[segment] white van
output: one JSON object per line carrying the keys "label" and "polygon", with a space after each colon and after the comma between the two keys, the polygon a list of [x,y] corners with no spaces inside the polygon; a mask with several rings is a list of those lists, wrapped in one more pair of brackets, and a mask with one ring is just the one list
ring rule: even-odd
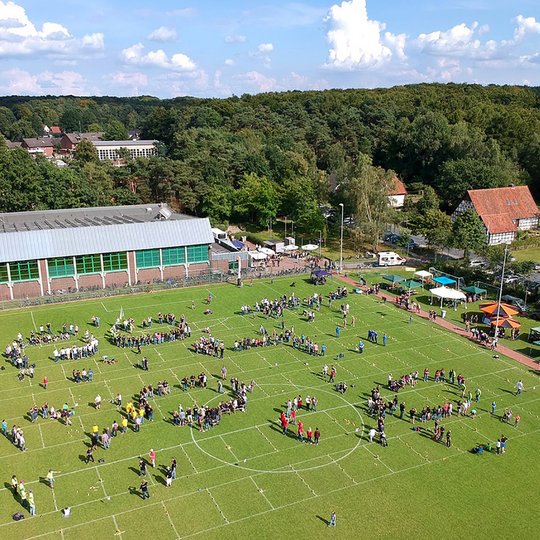
{"label": "white van", "polygon": [[406,259],[402,257],[398,254],[394,252],[378,252],[378,262],[379,266],[392,266],[403,265],[406,263]]}

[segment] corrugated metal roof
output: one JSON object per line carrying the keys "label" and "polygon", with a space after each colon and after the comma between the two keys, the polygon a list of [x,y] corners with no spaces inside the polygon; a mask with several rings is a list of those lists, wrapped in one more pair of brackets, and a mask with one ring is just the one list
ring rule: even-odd
{"label": "corrugated metal roof", "polygon": [[93,226],[74,228],[12,232],[0,235],[0,262],[19,261],[112,252],[152,249],[163,247],[187,246],[201,244],[210,244],[214,241],[208,217],[168,221],[161,221],[142,223],[132,223],[103,226]]}

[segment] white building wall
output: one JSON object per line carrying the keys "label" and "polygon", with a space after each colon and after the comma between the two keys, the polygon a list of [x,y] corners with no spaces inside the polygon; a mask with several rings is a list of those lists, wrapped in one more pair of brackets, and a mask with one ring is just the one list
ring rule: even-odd
{"label": "white building wall", "polygon": [[535,228],[539,227],[538,226],[538,218],[534,217],[535,218],[531,218],[519,219],[518,224],[518,229],[521,230],[527,230]]}

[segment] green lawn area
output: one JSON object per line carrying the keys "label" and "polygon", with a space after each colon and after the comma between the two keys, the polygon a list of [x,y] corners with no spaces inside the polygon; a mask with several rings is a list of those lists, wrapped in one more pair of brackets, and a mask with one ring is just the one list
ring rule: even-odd
{"label": "green lawn area", "polygon": [[[278,319],[240,315],[240,306],[293,293],[300,298],[334,290],[341,284],[333,279],[317,289],[303,278],[288,279],[262,280],[242,289],[228,284],[0,312],[3,346],[49,321],[57,332],[64,322],[78,324],[81,336],[87,329],[101,340],[97,357],[55,363],[51,357],[54,345],[27,346],[26,353],[36,365],[35,378],[18,382],[16,369],[4,358],[0,379],[1,417],[23,428],[28,450],[21,453],[6,437],[0,437],[0,468],[3,485],[0,490],[0,538],[52,540],[110,538],[130,539],[217,538],[326,538],[329,533],[344,538],[368,537],[383,538],[455,538],[456,533],[489,539],[509,530],[522,539],[536,536],[536,496],[540,467],[535,451],[540,443],[538,375],[506,357],[494,358],[490,352],[415,316],[411,325],[405,312],[369,296],[352,294],[346,299],[357,322],[336,337],[336,325],[341,323],[338,300],[330,308],[326,298],[313,323],[307,323],[300,310],[285,310],[284,326],[327,346],[326,358],[311,356],[286,344],[232,352],[234,338],[257,337],[261,323],[270,332],[281,331]],[[391,415],[386,416],[387,448],[367,441],[367,432],[377,421],[368,415],[366,402],[372,388],[380,383],[386,402],[394,396],[385,386],[389,373],[396,377],[426,368],[464,373],[468,389],[482,391],[477,418],[452,416],[441,421],[452,433],[451,449],[431,439],[432,420],[423,425],[424,433],[413,431],[410,421]],[[114,347],[105,337],[121,310],[138,323],[133,333],[142,333],[141,319],[161,313],[185,314],[193,330],[192,339],[142,347],[142,354],[149,358],[149,372],[133,367],[141,358],[133,350]],[[109,401],[120,391],[125,405],[145,385],[167,380],[173,388],[170,395],[150,399],[156,418],[143,424],[140,433],[131,431],[112,440],[111,449],[95,451],[96,463],[83,463],[92,425],[109,426],[124,413]],[[245,412],[226,416],[206,433],[190,427],[176,427],[170,422],[172,411],[198,403],[213,406],[231,395],[228,379],[233,376],[247,383],[257,381]],[[277,420],[287,401],[299,394],[318,397],[318,411],[301,410],[298,415],[306,427],[321,429],[321,443],[314,447],[282,434]],[[401,390],[397,398],[406,404],[406,410],[458,401],[461,395],[455,386],[430,380]],[[65,401],[76,409],[72,426],[39,417],[33,424],[25,415],[32,405],[47,402],[59,409]],[[224,360],[192,352],[191,344],[205,334],[206,327],[227,346]],[[13,473],[34,491],[38,515],[32,519],[8,487]],[[157,469],[149,469],[150,500],[139,497],[138,456],[147,456],[151,447],[157,451]],[[475,444],[493,442],[503,433],[509,438],[506,455],[470,453]],[[349,389],[343,396],[319,375],[325,361],[337,369],[336,381],[347,382]],[[182,392],[181,378],[204,371],[209,377],[208,387]],[[92,367],[94,381],[77,384],[71,380],[72,370]],[[163,469],[175,457],[178,463],[178,478],[166,488]],[[518,428],[501,422],[499,416],[507,406],[522,417]],[[372,344],[366,338],[368,328],[389,336],[387,346]],[[215,391],[222,365],[228,368],[225,397]],[[50,468],[57,471],[54,491],[42,480]],[[333,509],[337,514],[337,530],[330,532],[325,524]],[[212,291],[212,314],[205,316],[203,299]],[[524,382],[525,392],[518,397],[512,393],[519,378]],[[102,317],[99,330],[89,324],[93,314]],[[104,405],[97,411],[92,403],[99,392]],[[113,366],[100,361],[102,354],[118,360]],[[366,343],[363,355],[354,350],[360,338]],[[21,510],[26,519],[15,523],[11,515]],[[71,506],[71,517],[63,518],[59,509]],[[39,385],[45,374],[50,382],[47,391]],[[490,402],[497,402],[497,416],[490,415]],[[83,344],[75,338],[61,344]],[[152,331],[168,328],[154,323]]]}
{"label": "green lawn area", "polygon": [[540,247],[532,248],[520,250],[512,250],[512,256],[515,257],[516,261],[529,261],[540,262]]}

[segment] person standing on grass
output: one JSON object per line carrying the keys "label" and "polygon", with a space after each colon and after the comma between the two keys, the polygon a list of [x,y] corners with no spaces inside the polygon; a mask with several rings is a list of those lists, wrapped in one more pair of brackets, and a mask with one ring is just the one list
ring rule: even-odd
{"label": "person standing on grass", "polygon": [[288,418],[284,415],[282,415],[281,419],[282,431],[283,435],[286,435],[288,427],[288,422],[289,424]]}
{"label": "person standing on grass", "polygon": [[177,474],[177,462],[176,458],[172,458],[172,461],[170,467],[172,475],[172,480],[176,480]]}
{"label": "person standing on grass", "polygon": [[336,331],[336,337],[338,338],[340,337],[341,329],[341,328],[338,324],[336,327],[335,333]]}
{"label": "person standing on grass", "polygon": [[34,495],[32,490],[30,490],[28,495],[28,499],[29,511],[31,516],[35,516],[36,514],[36,507],[35,502]]}
{"label": "person standing on grass", "polygon": [[51,469],[47,472],[46,479],[51,489],[55,488],[54,487],[55,480],[54,475],[55,471],[54,471]]}
{"label": "person standing on grass", "polygon": [[141,482],[140,486],[141,496],[143,500],[146,499],[150,498],[150,496],[148,488],[148,483],[144,478]]}
{"label": "person standing on grass", "polygon": [[495,415],[496,409],[496,402],[494,401],[492,401],[491,408],[491,414],[494,415]]}
{"label": "person standing on grass", "polygon": [[319,443],[320,438],[321,434],[319,428],[317,427],[314,433],[314,441],[315,445],[318,445]]}
{"label": "person standing on grass", "polygon": [[155,468],[156,464],[156,453],[154,449],[150,449],[149,456],[152,468]]}
{"label": "person standing on grass", "polygon": [[475,401],[478,403],[480,400],[481,396],[481,392],[480,388],[477,388],[475,392]]}
{"label": "person standing on grass", "polygon": [[383,334],[383,346],[386,346],[387,342],[387,335],[385,334]]}
{"label": "person standing on grass", "polygon": [[17,479],[16,475],[13,475],[11,479],[11,485],[14,495],[16,495],[19,483]]}
{"label": "person standing on grass", "polygon": [[19,495],[21,499],[21,503],[24,509],[27,505],[27,494],[23,479],[19,483]]}
{"label": "person standing on grass", "polygon": [[520,415],[515,415],[514,420],[514,427],[518,429],[519,423],[521,419]]}
{"label": "person standing on grass", "polygon": [[146,476],[147,472],[146,466],[146,462],[141,456],[139,459],[139,475],[142,477]]}
{"label": "person standing on grass", "polygon": [[328,527],[335,527],[337,526],[336,521],[336,515],[335,511],[332,511],[328,525]]}
{"label": "person standing on grass", "polygon": [[94,402],[96,411],[101,409],[102,397],[101,398],[100,394],[97,394],[95,398],[95,402]]}
{"label": "person standing on grass", "polygon": [[87,449],[85,463],[88,464],[91,460],[94,464],[95,460],[93,456],[94,448],[96,447],[92,446]]}
{"label": "person standing on grass", "polygon": [[45,375],[43,379],[43,387],[46,391],[48,383],[48,379],[46,375]]}
{"label": "person standing on grass", "polygon": [[329,377],[329,381],[330,383],[334,383],[337,372],[336,368],[332,365]]}
{"label": "person standing on grass", "polygon": [[446,433],[446,445],[449,449],[451,446],[451,432],[449,429]]}
{"label": "person standing on grass", "polygon": [[303,432],[303,422],[300,420],[298,423],[298,439],[301,443],[302,442],[304,441]]}
{"label": "person standing on grass", "polygon": [[522,381],[523,380],[519,380],[516,384],[516,395],[518,395],[522,394],[524,386],[524,385]]}

